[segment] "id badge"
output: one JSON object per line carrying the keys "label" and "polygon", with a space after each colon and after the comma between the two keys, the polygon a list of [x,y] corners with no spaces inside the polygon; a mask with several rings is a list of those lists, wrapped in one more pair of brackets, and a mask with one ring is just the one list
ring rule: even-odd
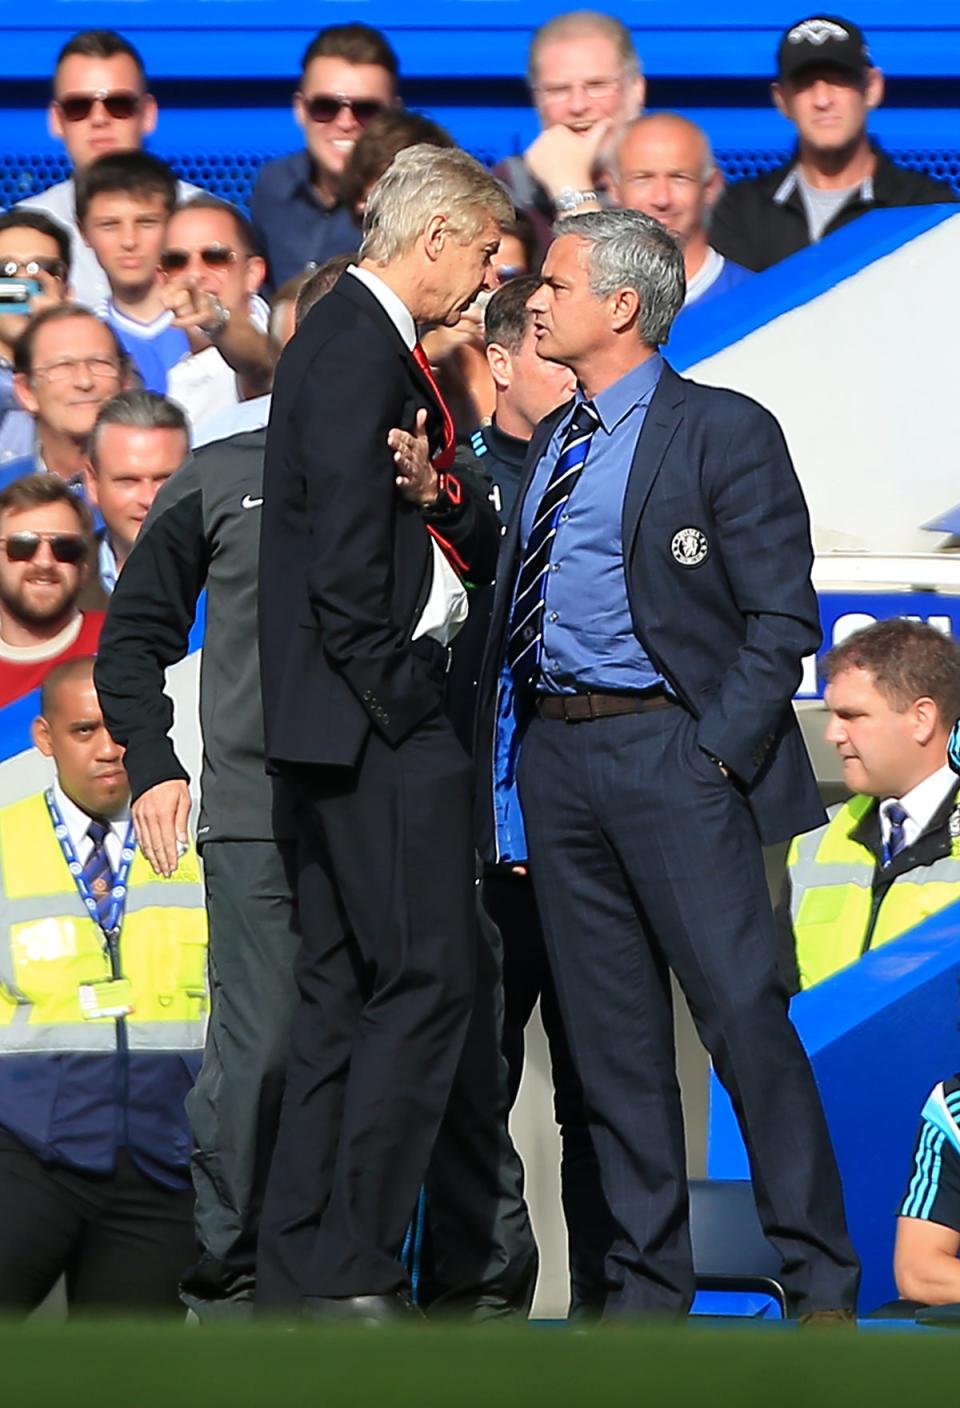
{"label": "id badge", "polygon": [[100,980],[79,985],[78,991],[80,1007],[84,1020],[125,1017],[134,1011],[132,982],[127,978],[121,977]]}

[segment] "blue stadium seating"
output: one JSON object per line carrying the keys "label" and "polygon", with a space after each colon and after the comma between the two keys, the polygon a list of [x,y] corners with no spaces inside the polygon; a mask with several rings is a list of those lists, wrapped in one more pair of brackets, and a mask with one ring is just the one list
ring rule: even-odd
{"label": "blue stadium seating", "polygon": [[[464,146],[489,163],[523,148],[537,131],[523,79],[529,37],[536,25],[565,7],[559,0],[448,0],[440,7],[412,6],[404,0],[373,0],[318,9],[304,0],[268,4],[263,0],[141,0],[135,7],[115,0],[36,0],[26,15],[0,19],[0,205],[7,206],[63,177],[62,149],[46,134],[44,112],[54,56],[65,39],[78,28],[114,26],[129,36],[142,52],[161,106],[161,122],[152,148],[187,178],[245,206],[259,163],[301,144],[288,107],[301,52],[320,24],[360,19],[384,29],[400,55],[405,102],[442,122]],[[683,109],[701,122],[712,136],[721,165],[731,180],[784,161],[791,142],[791,128],[771,109],[768,88],[778,35],[803,9],[792,0],[734,0],[721,11],[709,0],[622,0],[610,8],[631,26],[649,78],[651,106]],[[960,112],[955,105],[960,66],[960,8],[934,0],[860,0],[852,7],[889,79],[887,103],[876,116],[874,129],[894,158],[960,184]]]}

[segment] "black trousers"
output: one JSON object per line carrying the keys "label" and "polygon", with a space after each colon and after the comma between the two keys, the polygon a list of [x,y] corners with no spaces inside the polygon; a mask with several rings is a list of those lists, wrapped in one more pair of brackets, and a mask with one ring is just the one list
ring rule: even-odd
{"label": "black trousers", "polygon": [[295,1306],[304,1297],[390,1293],[406,1284],[398,1256],[444,1113],[472,1010],[477,959],[470,765],[448,722],[440,716],[427,721],[395,749],[372,733],[355,769],[300,769],[290,774],[299,831],[298,896],[304,942],[295,968],[299,992],[279,1134],[269,1179],[260,1234],[257,1300],[265,1309]]}
{"label": "black trousers", "polygon": [[73,1312],[184,1313],[177,1294],[181,1270],[195,1255],[192,1192],[165,1189],[143,1175],[125,1150],[120,1150],[114,1175],[101,1177],[42,1162],[11,1134],[0,1131],[0,1313],[27,1313],[37,1307],[65,1273],[68,1308]]}
{"label": "black trousers", "polygon": [[580,1078],[606,1195],[620,1232],[607,1259],[607,1315],[686,1312],[693,1295],[682,1112],[676,1074],[669,969],[676,973],[705,1046],[731,1098],[748,1148],[760,1221],[783,1260],[783,1282],[796,1312],[854,1305],[860,1269],[847,1235],[841,1185],[813,1074],[787,1012],[787,996],[776,970],[773,924],[758,838],[748,807],[736,788],[696,745],[696,722],[679,707],[576,724],[534,718],[522,744],[519,779],[538,907],[543,920],[560,1007]]}
{"label": "black trousers", "polygon": [[297,999],[293,965],[301,938],[294,896],[297,847],[290,841],[208,841],[202,849],[210,936],[209,958],[211,1009],[201,1073],[186,1102],[194,1138],[192,1169],[196,1198],[196,1227],[202,1258],[184,1277],[183,1299],[202,1316],[209,1306],[252,1302],[255,1283],[257,1235],[269,1168],[278,1128],[292,1021]]}
{"label": "black trousers", "polygon": [[502,936],[504,1009],[502,1046],[509,1072],[510,1109],[516,1100],[523,1072],[525,1048],[525,1029],[538,1002],[549,1049],[554,1095],[554,1112],[561,1138],[561,1198],[567,1231],[570,1280],[570,1317],[575,1317],[602,1309],[606,1298],[604,1263],[616,1232],[603,1191],[596,1154],[589,1131],[581,1084],[575,1068],[560,1013],[531,879],[502,870],[491,871],[483,879],[483,904]]}
{"label": "black trousers", "polygon": [[507,1064],[502,1054],[503,1008],[501,936],[480,907],[476,995],[462,1053],[425,1180],[430,1272],[420,1301],[429,1311],[468,1314],[473,1321],[528,1314],[536,1285],[539,1257],[523,1194],[524,1171],[507,1126],[512,1101]]}

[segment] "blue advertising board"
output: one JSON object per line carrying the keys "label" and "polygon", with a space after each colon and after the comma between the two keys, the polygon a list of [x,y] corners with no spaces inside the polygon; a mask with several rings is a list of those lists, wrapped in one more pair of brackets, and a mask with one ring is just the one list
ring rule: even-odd
{"label": "blue advertising board", "polygon": [[819,663],[828,650],[858,630],[869,626],[880,620],[902,617],[924,622],[960,640],[960,595],[949,595],[931,591],[902,591],[892,590],[860,591],[845,589],[840,591],[820,590],[818,594],[823,641],[815,662],[812,656],[805,664],[804,677],[795,697],[799,700],[822,698],[823,684]]}

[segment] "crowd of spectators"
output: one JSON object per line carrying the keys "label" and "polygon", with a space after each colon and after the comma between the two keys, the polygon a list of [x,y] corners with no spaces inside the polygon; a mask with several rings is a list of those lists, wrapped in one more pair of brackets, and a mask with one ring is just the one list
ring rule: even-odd
{"label": "crowd of spectators", "polygon": [[[196,561],[183,565],[171,540],[164,568],[191,599],[175,620],[169,664],[184,650],[195,601],[222,546],[203,476],[221,468],[216,457],[189,462],[189,450],[244,432],[250,478],[235,481],[246,509],[257,500],[274,367],[307,312],[356,259],[369,192],[403,148],[457,145],[437,122],[402,108],[398,59],[384,35],[358,22],[324,28],[304,51],[293,109],[304,147],[260,167],[247,216],[237,207],[184,181],[145,147],[158,111],[137,49],[114,31],[82,31],[65,44],[55,65],[48,122],[74,165],[72,177],[0,216],[0,706],[45,687],[36,744],[64,773],[70,752],[60,747],[57,719],[95,735],[93,774],[120,775],[123,759],[100,717],[90,671],[110,599],[159,491],[188,462],[180,491],[168,494],[153,545],[192,512]],[[727,185],[706,132],[684,114],[646,111],[647,83],[628,28],[611,15],[579,10],[547,21],[530,44],[528,82],[542,129],[526,151],[494,169],[515,206],[481,293],[452,326],[424,330],[423,343],[457,431],[456,473],[481,486],[504,522],[515,505],[526,448],[539,421],[573,394],[572,372],[537,355],[529,304],[556,219],[618,206],[654,217],[681,246],[686,281],[682,321],[783,259],[877,207],[956,202],[952,187],[896,165],[868,134],[868,115],[883,99],[883,77],[855,23],[820,15],[791,26],[778,46],[772,101],[795,128],[796,150],[783,169]],[[783,902],[781,966],[791,991],[812,986],[960,896],[956,877],[957,779],[947,762],[947,736],[960,715],[960,650],[929,628],[897,621],[864,633],[829,656],[827,702],[851,797],[822,828],[793,842]],[[602,1253],[611,1238],[580,1091],[565,1039],[528,876],[513,872],[484,879],[484,905],[506,939],[504,1048],[512,1103],[522,1074],[524,1027],[537,1000],[547,1026],[564,1148],[564,1190],[574,1311],[602,1303]],[[939,1136],[952,1182],[921,1187],[921,1149],[901,1219],[948,1223],[950,1235],[902,1232],[897,1261],[904,1294],[915,1300],[958,1299],[959,1096],[956,1079],[930,1096],[920,1148]],[[4,1285],[9,1250],[0,1233],[0,1305],[33,1305],[70,1265],[75,1304],[123,1302],[123,1277],[82,1279],[67,1238],[32,1278]],[[447,691],[452,718],[466,746],[490,605],[489,589],[476,591]],[[160,1184],[183,1247],[184,1151],[160,1174],[133,1144],[112,1173],[118,1195]],[[77,1180],[104,1170],[67,1141],[42,1146],[0,1103],[0,1140]],[[139,1288],[145,1305],[172,1304],[185,1258],[164,1257]],[[191,851],[170,904],[191,909],[199,871]],[[260,1058],[276,1120],[280,1035]],[[123,772],[115,814],[127,845],[129,785]],[[121,1214],[101,1201],[76,1219],[102,1225]],[[0,1011],[24,999],[0,976]],[[276,998],[277,1023],[289,1020],[290,990]],[[78,1111],[93,1089],[86,1068],[77,1086]],[[252,591],[253,548],[246,542],[242,576]],[[429,518],[437,489],[413,497]],[[283,951],[292,953],[297,934],[290,918]],[[193,983],[191,1015],[207,998]]]}

